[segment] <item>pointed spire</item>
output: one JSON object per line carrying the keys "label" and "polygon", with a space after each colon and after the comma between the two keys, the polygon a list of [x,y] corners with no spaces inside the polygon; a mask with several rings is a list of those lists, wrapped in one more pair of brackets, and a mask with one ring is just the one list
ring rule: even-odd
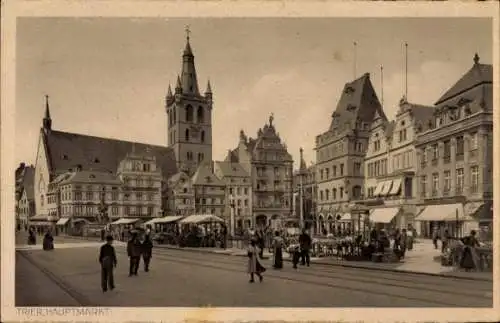
{"label": "pointed spire", "polygon": [[205,93],[208,94],[212,94],[212,92],[210,80],[208,80],[207,85],[207,87]]}
{"label": "pointed spire", "polygon": [[47,95],[45,95],[45,113],[43,121],[43,128],[47,134],[51,129],[52,121],[52,119],[51,121],[49,102],[49,96]]}
{"label": "pointed spire", "polygon": [[173,96],[171,88],[171,85],[170,84],[168,85],[167,98],[171,98]]}
{"label": "pointed spire", "polygon": [[180,77],[178,74],[177,79],[175,91],[176,94],[178,94],[182,93],[182,86]]}
{"label": "pointed spire", "polygon": [[274,115],[272,112],[269,118],[269,126],[273,127],[271,126],[273,126]]}
{"label": "pointed spire", "polygon": [[190,43],[190,30],[188,25],[186,28],[186,44],[183,55],[183,62],[181,75],[181,79],[182,93],[186,94],[199,95],[199,89],[198,85],[193,52]]}

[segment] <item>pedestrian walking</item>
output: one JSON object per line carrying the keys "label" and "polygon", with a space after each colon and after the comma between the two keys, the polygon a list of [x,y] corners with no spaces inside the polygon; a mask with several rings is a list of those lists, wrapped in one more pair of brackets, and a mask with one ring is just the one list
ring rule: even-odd
{"label": "pedestrian walking", "polygon": [[302,233],[299,237],[299,241],[301,253],[301,265],[306,265],[307,263],[308,268],[310,265],[310,257],[309,253],[312,241],[311,238],[307,232],[306,229],[303,229]]}
{"label": "pedestrian walking", "polygon": [[407,233],[407,250],[409,251],[413,250],[414,236],[413,230],[411,227],[407,230],[406,235]]}
{"label": "pedestrian walking", "polygon": [[448,230],[449,229],[445,229],[441,239],[442,242],[441,247],[441,253],[445,253],[446,250],[448,246],[450,236]]}
{"label": "pedestrian walking", "polygon": [[432,239],[435,249],[438,249],[438,242],[437,242],[439,238],[438,228],[436,226],[433,231],[432,238]]}
{"label": "pedestrian walking", "polygon": [[51,233],[50,229],[48,229],[43,239],[43,250],[52,250],[54,249],[54,245],[53,241],[54,239]]}
{"label": "pedestrian walking", "polygon": [[127,252],[129,259],[129,277],[134,275],[135,276],[139,275],[138,274],[138,270],[140,261],[141,251],[141,243],[138,238],[137,232],[133,232],[130,239],[127,244]]}
{"label": "pedestrian walking", "polygon": [[114,279],[114,274],[113,272],[117,265],[117,260],[115,250],[112,245],[113,241],[113,237],[109,234],[106,238],[106,243],[101,246],[100,251],[99,258],[99,262],[101,266],[101,286],[104,293],[109,289],[112,290],[115,288]]}
{"label": "pedestrian walking", "polygon": [[404,259],[407,248],[407,240],[408,242],[407,230],[404,228],[403,227],[401,235],[400,244],[401,259]]}
{"label": "pedestrian walking", "polygon": [[263,254],[265,246],[265,244],[264,233],[262,229],[259,229],[256,233],[256,237],[257,241],[256,242],[256,247],[257,245],[259,249],[258,254],[259,258],[262,259],[264,258]]}
{"label": "pedestrian walking", "polygon": [[294,245],[292,248],[292,260],[293,268],[296,269],[301,257],[301,253],[300,246],[298,245]]}
{"label": "pedestrian walking", "polygon": [[32,227],[29,228],[28,239],[28,245],[36,245],[36,234]]}
{"label": "pedestrian walking", "polygon": [[476,269],[476,270],[480,269],[480,258],[476,248],[480,246],[480,244],[476,237],[476,231],[471,229],[470,235],[466,237],[461,239],[461,240],[464,245],[462,251],[460,262],[460,267],[466,270],[466,271],[470,271]]}
{"label": "pedestrian walking", "polygon": [[273,245],[273,267],[276,269],[282,269],[283,267],[283,251],[282,251],[284,243],[284,239],[280,236],[280,232],[276,230],[275,235],[272,245]]}
{"label": "pedestrian walking", "polygon": [[143,243],[142,244],[142,255],[144,263],[144,271],[147,272],[149,271],[149,266],[152,256],[152,254],[153,244],[149,234],[147,234]]}
{"label": "pedestrian walking", "polygon": [[260,263],[258,259],[258,255],[257,244],[255,239],[250,240],[250,245],[247,250],[248,262],[247,268],[248,272],[250,275],[250,283],[254,283],[254,275],[258,276],[261,283],[263,281],[263,277],[262,275],[266,270]]}

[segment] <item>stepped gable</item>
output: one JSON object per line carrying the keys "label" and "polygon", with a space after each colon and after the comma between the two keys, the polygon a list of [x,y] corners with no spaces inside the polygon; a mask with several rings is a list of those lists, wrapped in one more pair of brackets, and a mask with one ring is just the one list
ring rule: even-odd
{"label": "stepped gable", "polygon": [[464,74],[450,89],[445,92],[435,104],[438,105],[444,102],[479,85],[487,83],[492,84],[493,82],[493,66],[489,64],[479,64],[479,56],[476,54],[474,58],[474,64],[471,69]]}
{"label": "stepped gable", "polygon": [[167,178],[177,172],[174,151],[170,148],[161,146],[138,143],[120,140],[52,130],[46,134],[42,133],[44,137],[48,155],[48,159],[52,174],[57,175],[79,167],[83,170],[98,170],[116,173],[120,161],[124,159],[128,153],[134,150],[137,154],[147,153],[155,156],[157,165],[161,168],[164,178]]}
{"label": "stepped gable", "polygon": [[330,128],[332,130],[338,127],[345,127],[346,123],[349,123],[348,129],[351,130],[355,127],[357,120],[371,124],[376,111],[386,119],[385,114],[371,82],[369,73],[365,73],[363,76],[351,82],[345,84],[340,100],[339,100],[336,108],[332,115],[332,122]]}

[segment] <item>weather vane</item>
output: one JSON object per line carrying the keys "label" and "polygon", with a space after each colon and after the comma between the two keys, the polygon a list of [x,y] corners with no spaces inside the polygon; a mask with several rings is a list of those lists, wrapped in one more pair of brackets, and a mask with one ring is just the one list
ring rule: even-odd
{"label": "weather vane", "polygon": [[191,34],[190,27],[191,26],[187,25],[186,26],[185,30],[187,39],[189,42],[190,36],[190,32]]}

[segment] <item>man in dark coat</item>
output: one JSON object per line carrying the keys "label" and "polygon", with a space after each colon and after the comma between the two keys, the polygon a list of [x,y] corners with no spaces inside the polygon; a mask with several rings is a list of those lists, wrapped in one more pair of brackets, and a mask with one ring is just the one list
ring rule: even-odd
{"label": "man in dark coat", "polygon": [[312,242],[311,238],[307,233],[305,229],[303,229],[302,233],[299,237],[299,242],[301,250],[301,265],[305,265],[310,266],[310,257],[309,253],[311,246]]}
{"label": "man in dark coat", "polygon": [[153,245],[152,240],[151,240],[149,235],[147,234],[143,243],[142,244],[142,255],[144,263],[144,271],[147,272],[149,271],[149,267],[150,261],[152,257],[152,251]]}
{"label": "man in dark coat", "polygon": [[113,271],[117,264],[117,260],[115,250],[113,246],[112,247],[113,238],[110,234],[106,238],[106,244],[102,245],[100,249],[99,262],[101,265],[101,285],[103,292],[107,292],[108,288],[112,290],[115,288]]}
{"label": "man in dark coat", "polygon": [[127,244],[127,252],[129,259],[129,277],[134,275],[137,276],[138,274],[138,270],[140,261],[141,251],[142,248],[141,243],[138,238],[137,232],[133,232],[130,239]]}

